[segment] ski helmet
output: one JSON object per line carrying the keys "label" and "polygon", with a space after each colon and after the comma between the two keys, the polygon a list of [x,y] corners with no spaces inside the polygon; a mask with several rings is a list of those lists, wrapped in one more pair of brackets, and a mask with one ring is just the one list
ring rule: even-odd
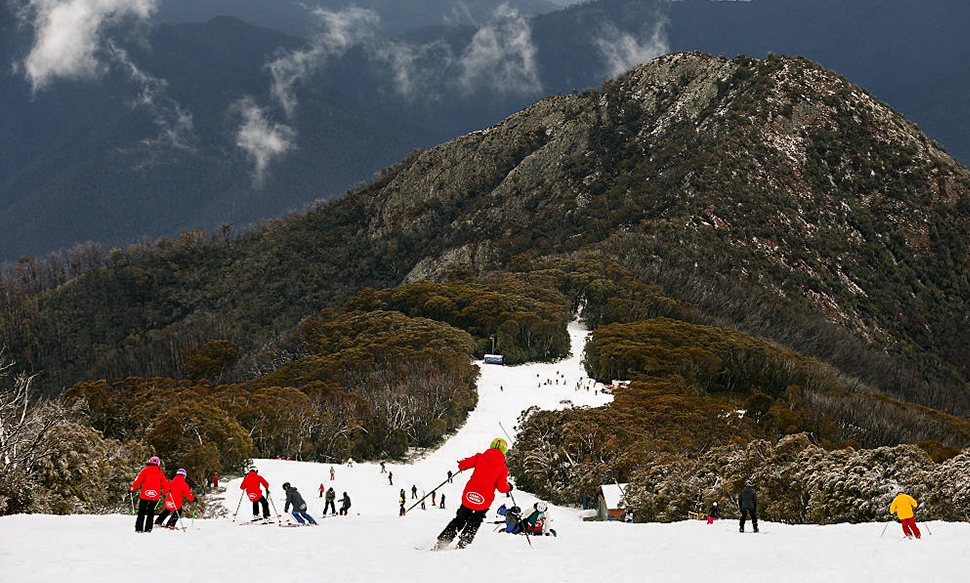
{"label": "ski helmet", "polygon": [[160,465],[160,460],[157,456],[153,456],[148,460],[148,464],[153,465]]}
{"label": "ski helmet", "polygon": [[508,446],[507,442],[501,438],[495,438],[491,443],[489,447],[491,449],[498,449],[504,454],[507,452]]}
{"label": "ski helmet", "polygon": [[291,487],[289,482],[284,482],[282,485],[283,490],[285,491],[289,489]]}
{"label": "ski helmet", "polygon": [[539,501],[536,506],[536,510],[540,512],[545,512],[547,509],[547,504],[543,501]]}
{"label": "ski helmet", "polygon": [[250,466],[249,471],[252,472],[256,472],[258,471],[256,466],[254,465],[252,466]]}
{"label": "ski helmet", "polygon": [[183,468],[179,468],[176,473],[176,475],[180,475],[184,477],[187,476],[187,473],[185,469]]}

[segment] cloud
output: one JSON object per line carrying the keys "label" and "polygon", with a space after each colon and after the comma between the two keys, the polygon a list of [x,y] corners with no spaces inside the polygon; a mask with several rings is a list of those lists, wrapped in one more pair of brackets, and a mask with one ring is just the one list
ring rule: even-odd
{"label": "cloud", "polygon": [[321,32],[313,36],[308,47],[301,50],[282,54],[267,65],[273,79],[271,93],[283,109],[288,119],[293,117],[297,103],[295,87],[325,63],[330,57],[342,55],[353,46],[364,42],[372,38],[379,23],[379,17],[376,12],[355,7],[351,7],[341,11],[332,11],[321,8],[312,8],[311,13],[322,25]]}
{"label": "cloud", "polygon": [[536,60],[537,51],[531,39],[531,28],[527,20],[516,11],[503,4],[496,12],[497,22],[479,29],[462,55],[460,63],[462,71],[458,82],[467,93],[486,87],[504,93],[525,93],[540,92],[542,88],[538,75]]}
{"label": "cloud", "polygon": [[614,77],[639,64],[646,62],[669,52],[669,46],[666,33],[667,18],[662,17],[653,25],[652,30],[645,29],[643,42],[637,36],[621,31],[611,24],[605,25],[595,43],[607,65],[609,77]]}
{"label": "cloud", "polygon": [[146,110],[152,118],[158,130],[157,137],[142,140],[141,145],[148,149],[152,159],[149,163],[160,161],[160,157],[167,151],[194,153],[196,138],[192,114],[184,109],[175,101],[167,96],[167,81],[157,78],[141,70],[128,56],[127,52],[109,40],[108,45],[108,52],[113,62],[121,66],[137,89],[137,95],[130,103],[133,108]]}
{"label": "cloud", "polygon": [[104,29],[128,19],[147,19],[155,12],[158,0],[27,0],[17,11],[21,21],[27,21],[34,28],[34,43],[22,65],[25,74],[35,92],[41,90],[56,78],[76,79],[96,77],[106,69],[102,61]]}
{"label": "cloud", "polygon": [[257,105],[251,97],[245,97],[234,103],[233,108],[242,118],[242,123],[236,135],[236,145],[244,151],[252,160],[254,164],[254,183],[257,187],[263,185],[270,162],[295,148],[295,131],[285,124],[272,123],[268,119],[265,111]]}

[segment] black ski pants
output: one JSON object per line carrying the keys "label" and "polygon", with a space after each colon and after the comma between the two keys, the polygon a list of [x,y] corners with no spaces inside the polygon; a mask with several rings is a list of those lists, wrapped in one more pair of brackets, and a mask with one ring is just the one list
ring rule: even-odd
{"label": "black ski pants", "polygon": [[166,518],[169,518],[167,526],[172,527],[176,526],[179,518],[179,512],[174,512],[166,508],[160,513],[155,521],[155,525],[162,526]]}
{"label": "black ski pants", "polygon": [[745,509],[741,508],[740,527],[740,531],[744,531],[745,524],[747,516],[750,515],[751,520],[753,529],[756,533],[758,530],[757,513],[755,508],[749,509]]}
{"label": "black ski pants", "polygon": [[327,499],[325,505],[324,509],[322,514],[326,514],[328,509],[330,509],[331,514],[336,514],[336,510],[334,500]]}
{"label": "black ski pants", "polygon": [[139,499],[139,501],[135,527],[136,532],[149,532],[152,530],[154,515],[154,509],[158,502],[157,500],[153,500]]}
{"label": "black ski pants", "polygon": [[261,509],[262,509],[262,514],[265,519],[270,517],[269,505],[265,496],[261,496],[259,499],[252,502],[253,506],[253,513],[254,517],[258,517]]}
{"label": "black ski pants", "polygon": [[438,540],[440,544],[445,545],[449,544],[457,535],[459,539],[458,548],[463,548],[469,545],[474,538],[487,513],[487,509],[479,510],[473,510],[462,505],[458,509],[455,516],[438,536]]}

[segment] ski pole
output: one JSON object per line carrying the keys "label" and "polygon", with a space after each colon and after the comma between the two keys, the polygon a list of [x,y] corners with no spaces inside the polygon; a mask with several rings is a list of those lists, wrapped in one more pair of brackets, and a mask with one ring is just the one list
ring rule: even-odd
{"label": "ski pole", "polygon": [[[432,492],[436,492],[436,490],[442,487],[457,475],[463,472],[465,470],[459,470],[457,473],[453,474],[451,478],[448,478],[440,484],[433,489],[432,488]],[[405,514],[418,505],[430,495],[429,493],[413,504],[405,510]]]}
{"label": "ski pole", "polygon": [[273,511],[277,518],[278,526],[282,526],[281,516],[278,512],[273,499],[267,490],[266,495],[269,501],[273,508]]}
{"label": "ski pole", "polygon": [[232,522],[236,522],[236,517],[238,513],[239,507],[240,509],[242,499],[245,492],[244,492],[240,494],[239,502],[237,503],[237,507],[234,513],[233,512],[233,517]]}
{"label": "ski pole", "polygon": [[893,521],[891,520],[889,521],[887,521],[886,524],[885,524],[881,534],[880,533],[880,537],[881,539],[884,535],[888,527],[888,525]]}
{"label": "ski pole", "polygon": [[129,490],[129,495],[131,503],[131,513],[135,515],[136,511],[133,498],[133,493]]}

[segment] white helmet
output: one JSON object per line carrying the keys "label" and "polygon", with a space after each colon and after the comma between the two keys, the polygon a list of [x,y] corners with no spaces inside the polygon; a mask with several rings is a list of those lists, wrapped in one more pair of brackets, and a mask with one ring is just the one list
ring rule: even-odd
{"label": "white helmet", "polygon": [[544,501],[539,501],[536,506],[536,509],[540,512],[545,512],[547,509],[547,505]]}

